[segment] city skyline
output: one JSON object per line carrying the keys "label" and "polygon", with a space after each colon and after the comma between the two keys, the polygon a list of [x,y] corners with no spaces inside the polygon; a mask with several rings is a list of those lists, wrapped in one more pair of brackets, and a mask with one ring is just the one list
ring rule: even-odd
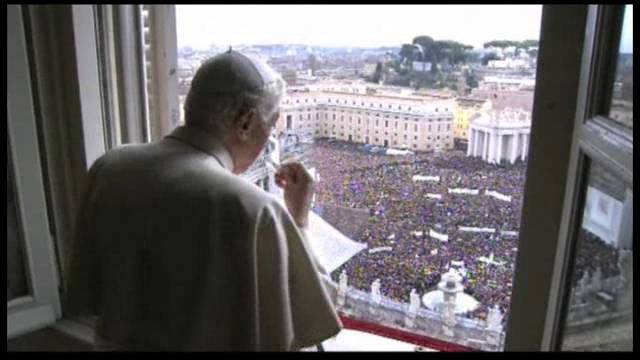
{"label": "city skyline", "polygon": [[[454,40],[479,48],[486,42],[493,40],[522,40],[539,38],[542,5],[320,5],[176,5],[178,47],[187,46],[198,49],[206,49],[212,44],[222,47],[238,45],[301,44],[312,46],[356,47],[399,47],[404,43],[410,43],[415,36],[428,35],[437,40]],[[237,26],[241,17],[243,25]]]}

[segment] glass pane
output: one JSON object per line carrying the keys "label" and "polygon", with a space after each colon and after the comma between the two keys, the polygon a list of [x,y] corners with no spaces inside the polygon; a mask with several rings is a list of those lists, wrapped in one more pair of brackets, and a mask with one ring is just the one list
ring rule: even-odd
{"label": "glass pane", "polygon": [[632,235],[633,217],[632,185],[623,183],[617,176],[600,164],[594,163],[589,171],[585,206],[581,225],[578,235],[574,266],[571,278],[571,292],[567,316],[564,324],[562,346],[562,350],[591,351],[622,351],[633,350],[633,252]]}
{"label": "glass pane", "polygon": [[7,146],[7,245],[7,301],[20,297],[28,295],[30,293],[25,264],[24,251],[24,243],[21,232],[15,187],[12,162],[9,146]]}
{"label": "glass pane", "polygon": [[609,113],[610,118],[620,124],[631,129],[633,128],[633,19],[633,5],[626,5],[625,7],[623,24],[615,75],[611,106]]}

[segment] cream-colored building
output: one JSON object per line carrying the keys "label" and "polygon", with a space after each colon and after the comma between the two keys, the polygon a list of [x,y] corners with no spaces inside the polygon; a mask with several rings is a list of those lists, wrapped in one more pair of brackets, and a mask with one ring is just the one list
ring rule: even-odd
{"label": "cream-colored building", "polygon": [[513,91],[518,90],[533,90],[535,87],[535,78],[527,77],[514,77],[492,76],[486,76],[483,80],[479,81],[477,91],[500,91],[509,90]]}
{"label": "cream-colored building", "polygon": [[288,130],[306,137],[323,138],[331,138],[358,143],[420,151],[453,149],[453,123],[455,103],[452,99],[416,95],[401,89],[355,84],[330,83],[302,88],[291,88],[282,103],[281,115],[275,128],[278,134]]}
{"label": "cream-colored building", "polygon": [[519,158],[523,161],[527,158],[530,138],[531,118],[531,113],[520,110],[506,109],[502,111],[491,111],[483,114],[471,120],[469,131],[469,138],[467,152],[467,156],[482,157],[483,160],[489,163],[501,163],[503,160],[513,164]]}

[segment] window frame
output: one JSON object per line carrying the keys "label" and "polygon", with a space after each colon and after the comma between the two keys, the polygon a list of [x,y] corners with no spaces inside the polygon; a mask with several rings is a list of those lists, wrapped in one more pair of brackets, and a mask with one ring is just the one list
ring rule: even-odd
{"label": "window frame", "polygon": [[582,215],[586,198],[586,184],[590,163],[595,162],[601,163],[629,184],[633,184],[633,141],[632,130],[621,127],[606,116],[611,104],[612,93],[625,5],[589,5],[585,33],[585,40],[581,68],[578,103],[575,120],[576,126],[573,136],[567,190],[563,207],[563,221],[557,247],[556,257],[553,264],[554,272],[549,299],[550,305],[546,314],[546,324],[543,337],[543,346],[550,350],[561,350],[564,323],[568,310],[571,290],[570,279],[577,247],[577,235],[581,225]]}
{"label": "window frame", "polygon": [[[566,221],[563,212],[564,199],[569,191],[566,187],[570,164],[572,141],[579,95],[580,65],[582,61],[588,5],[543,5],[540,42],[541,46],[538,55],[536,81],[532,112],[532,120],[526,176],[521,218],[520,234],[511,301],[511,314],[506,326],[505,351],[547,351],[552,349],[545,341],[545,330],[549,324],[547,314],[553,304],[549,303],[552,281],[556,273],[552,265],[557,255],[559,238],[562,232],[562,223]],[[548,181],[550,176],[554,178],[553,182]]]}
{"label": "window frame", "polygon": [[48,218],[45,196],[45,187],[41,169],[42,162],[39,150],[35,107],[27,47],[22,5],[7,5],[7,118],[8,144],[12,158],[12,166],[14,174],[16,207],[19,227],[23,244],[25,269],[30,295],[16,298],[7,302],[7,339],[53,324],[62,314],[58,289],[59,281],[53,241]]}

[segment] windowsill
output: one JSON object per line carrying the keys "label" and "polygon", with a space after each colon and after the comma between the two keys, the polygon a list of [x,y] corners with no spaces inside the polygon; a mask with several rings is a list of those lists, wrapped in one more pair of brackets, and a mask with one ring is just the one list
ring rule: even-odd
{"label": "windowsill", "polygon": [[[356,330],[344,329],[334,337],[324,341],[322,344],[326,352],[339,351],[368,351],[381,352],[392,351],[411,352],[416,351],[418,347],[413,344],[392,339]],[[420,351],[437,351],[437,350],[421,347]],[[316,351],[314,348],[307,351]]]}
{"label": "windowsill", "polygon": [[61,332],[75,339],[83,342],[92,346],[95,346],[94,340],[94,336],[95,332],[94,327],[76,319],[67,318],[63,318],[55,323],[52,327],[56,330]]}

